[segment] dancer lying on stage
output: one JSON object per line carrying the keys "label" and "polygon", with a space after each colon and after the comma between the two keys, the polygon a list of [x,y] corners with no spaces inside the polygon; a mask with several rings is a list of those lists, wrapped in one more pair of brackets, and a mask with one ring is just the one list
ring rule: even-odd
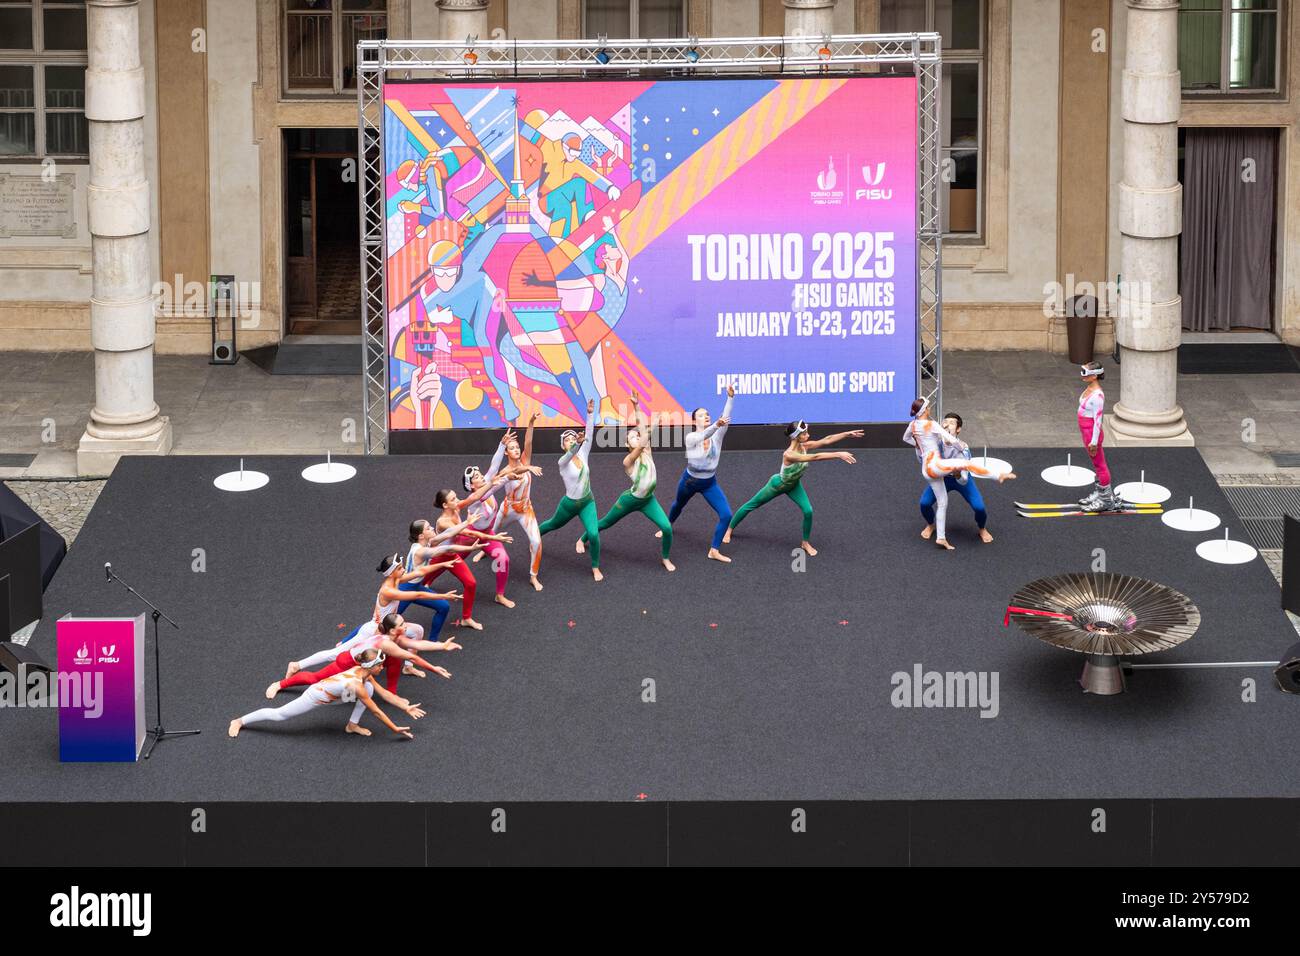
{"label": "dancer lying on stage", "polygon": [[[373,648],[386,654],[390,689],[395,689],[397,679],[406,665],[432,671],[446,677],[450,676],[444,669],[431,664],[417,654],[416,650],[456,651],[462,647],[452,641],[429,642],[408,633],[408,625],[400,614],[390,613],[379,622],[366,622],[355,635],[333,648],[325,649],[296,662],[290,662],[284,679],[274,682],[267,687],[265,697],[272,699],[281,691],[291,687],[311,685],[355,666],[366,651]],[[319,670],[307,669],[318,666]],[[416,633],[423,634],[417,627]]]}
{"label": "dancer lying on stage", "polygon": [[[643,424],[638,425],[639,394],[634,390],[630,394],[631,412],[628,422],[627,445],[629,451],[623,460],[623,466],[632,483],[630,489],[620,495],[611,509],[597,523],[597,532],[603,531],[617,523],[628,514],[639,511],[658,528],[661,539],[661,562],[669,572],[677,570],[669,557],[673,537],[671,524],[654,495],[657,479],[656,467],[652,458],[650,420],[646,415]],[[576,547],[578,553],[583,553],[588,539],[585,533],[578,541]]]}
{"label": "dancer lying on stage", "polygon": [[729,543],[733,532],[751,512],[781,495],[786,495],[797,504],[803,515],[801,548],[812,557],[818,553],[809,541],[813,520],[813,509],[800,480],[810,462],[828,460],[840,460],[850,464],[856,463],[856,459],[850,452],[815,452],[816,449],[850,438],[861,438],[865,434],[860,430],[838,433],[819,440],[811,440],[806,423],[801,420],[788,425],[785,431],[790,443],[783,454],[781,470],[770,479],[766,485],[737,511],[731,520],[722,542]]}
{"label": "dancer lying on stage", "polygon": [[1079,501],[1079,505],[1086,510],[1107,511],[1120,510],[1124,503],[1112,490],[1110,472],[1105,458],[1103,420],[1105,397],[1100,382],[1104,377],[1104,368],[1095,361],[1080,366],[1080,375],[1086,386],[1079,398],[1077,420],[1080,433],[1096,474],[1093,492]]}
{"label": "dancer lying on stage", "polygon": [[227,734],[234,739],[246,725],[264,722],[281,722],[304,714],[319,706],[357,702],[345,732],[369,737],[372,733],[358,724],[358,710],[370,709],[388,729],[409,739],[414,738],[409,726],[398,726],[380,709],[371,696],[371,691],[415,721],[426,714],[419,704],[414,704],[376,684],[375,674],[385,663],[384,655],[375,648],[368,648],[359,655],[356,665],[309,686],[298,698],[277,708],[266,707],[232,720]]}
{"label": "dancer lying on stage", "polygon": [[576,516],[583,525],[594,580],[598,582],[604,579],[599,567],[600,546],[597,510],[591,490],[588,460],[593,440],[595,419],[595,402],[589,399],[587,407],[587,418],[585,434],[581,441],[575,431],[567,430],[560,436],[563,453],[558,462],[560,474],[565,486],[566,494],[561,499],[553,515],[539,526],[540,535],[545,535],[564,526]]}
{"label": "dancer lying on stage", "polygon": [[945,482],[945,477],[965,471],[978,475],[996,478],[1000,482],[1017,477],[1013,472],[998,472],[973,464],[968,458],[944,458],[943,446],[959,447],[958,439],[929,417],[929,399],[917,398],[911,408],[912,419],[902,439],[915,447],[922,474],[935,497],[935,545],[948,550],[955,550],[946,539],[947,488]]}
{"label": "dancer lying on stage", "polygon": [[[486,478],[489,482],[500,472],[502,464],[508,460],[517,473],[503,485],[503,501],[491,531],[500,532],[506,523],[515,522],[522,528],[529,541],[530,557],[530,582],[537,592],[543,589],[538,577],[542,547],[538,522],[531,500],[531,477],[543,474],[540,468],[531,466],[531,460],[534,425],[540,413],[534,412],[529,419],[522,449],[513,430],[508,429],[497,449]],[[472,560],[478,561],[483,553],[479,551]]]}
{"label": "dancer lying on stage", "polygon": [[732,560],[719,550],[732,518],[732,510],[725,494],[716,478],[723,440],[731,420],[735,391],[734,387],[728,385],[727,398],[720,416],[716,421],[711,421],[708,410],[703,407],[696,408],[692,415],[694,430],[684,438],[687,464],[678,483],[675,500],[668,514],[670,523],[675,523],[685,506],[695,494],[701,494],[717,515],[718,519],[707,558],[727,563]]}
{"label": "dancer lying on stage", "polygon": [[[987,511],[977,484],[964,471],[954,475],[944,476],[944,485],[947,492],[955,492],[962,496],[970,506],[975,516],[981,540],[985,543],[992,543],[993,537],[987,530]],[[954,445],[943,441],[941,457],[945,459],[970,458],[971,454],[968,444],[958,438],[963,426],[962,417],[954,413],[944,414],[942,422],[943,430],[958,439]],[[936,518],[936,494],[928,484],[918,503],[926,524],[920,536],[928,541],[934,533]]]}

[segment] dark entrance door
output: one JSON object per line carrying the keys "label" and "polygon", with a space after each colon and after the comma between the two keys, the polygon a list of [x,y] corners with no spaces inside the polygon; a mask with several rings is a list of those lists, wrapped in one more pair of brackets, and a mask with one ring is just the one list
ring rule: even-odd
{"label": "dark entrance door", "polygon": [[285,199],[285,289],[287,334],[360,335],[358,197],[356,158],[357,135],[355,129],[293,129],[284,131],[286,164]]}

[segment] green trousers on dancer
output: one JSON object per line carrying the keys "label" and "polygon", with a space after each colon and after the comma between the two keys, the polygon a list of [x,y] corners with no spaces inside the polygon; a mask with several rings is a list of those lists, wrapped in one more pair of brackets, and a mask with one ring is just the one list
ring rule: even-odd
{"label": "green trousers on dancer", "polygon": [[800,481],[791,485],[783,481],[779,474],[773,476],[765,486],[754,496],[736,511],[730,523],[730,528],[734,529],[753,511],[777,497],[784,494],[797,504],[803,514],[802,533],[802,540],[807,541],[810,537],[813,520],[813,508]]}
{"label": "green trousers on dancer", "polygon": [[[598,521],[598,530],[602,531],[617,523],[629,514],[640,511],[662,532],[661,557],[668,560],[672,543],[672,527],[664,511],[653,495],[641,499],[628,492],[623,492],[610,510]],[[585,544],[588,540],[588,535],[584,533],[583,540]]]}
{"label": "green trousers on dancer", "polygon": [[566,496],[561,498],[553,515],[539,526],[540,535],[545,535],[566,525],[575,517],[579,518],[585,530],[584,540],[589,540],[588,551],[592,568],[598,567],[600,546],[599,535],[598,513],[593,496],[589,495],[580,501]]}

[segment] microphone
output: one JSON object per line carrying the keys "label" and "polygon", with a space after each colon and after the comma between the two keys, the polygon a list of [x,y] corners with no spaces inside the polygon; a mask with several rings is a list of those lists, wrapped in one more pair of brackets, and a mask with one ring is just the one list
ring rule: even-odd
{"label": "microphone", "polygon": [[104,566],[105,571],[106,575],[106,580],[111,582],[112,578],[111,562],[106,562]]}

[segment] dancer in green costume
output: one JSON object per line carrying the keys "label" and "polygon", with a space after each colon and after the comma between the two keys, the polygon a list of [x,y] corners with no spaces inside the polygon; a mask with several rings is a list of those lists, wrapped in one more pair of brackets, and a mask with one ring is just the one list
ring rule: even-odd
{"label": "dancer in green costume", "polygon": [[862,438],[864,434],[861,430],[837,433],[815,441],[810,439],[806,423],[801,420],[788,425],[785,432],[791,443],[783,454],[781,470],[734,514],[723,541],[729,544],[733,532],[751,512],[779,496],[784,494],[797,504],[803,515],[801,548],[810,556],[818,554],[809,541],[813,520],[813,509],[800,480],[810,462],[837,459],[850,464],[856,463],[856,459],[850,452],[814,452],[819,448],[850,438]]}
{"label": "dancer in green costume", "polygon": [[[654,495],[657,482],[657,475],[651,449],[649,416],[645,416],[644,424],[638,424],[639,396],[634,390],[630,397],[632,409],[627,436],[628,453],[623,460],[623,466],[632,482],[631,488],[620,496],[610,510],[599,520],[598,531],[604,531],[629,514],[639,511],[658,528],[661,535],[661,559],[664,566],[670,573],[676,569],[669,557],[672,543],[672,526]],[[589,537],[585,533],[576,544],[577,552],[582,553]]]}
{"label": "dancer in green costume", "polygon": [[593,441],[595,402],[589,399],[587,406],[587,418],[585,436],[580,442],[576,431],[567,430],[560,436],[564,453],[559,460],[559,471],[565,486],[566,494],[558,503],[555,513],[539,526],[541,536],[564,526],[575,517],[579,518],[590,540],[589,552],[593,576],[596,581],[604,580],[598,564],[600,548],[596,506],[591,492],[588,459]]}

